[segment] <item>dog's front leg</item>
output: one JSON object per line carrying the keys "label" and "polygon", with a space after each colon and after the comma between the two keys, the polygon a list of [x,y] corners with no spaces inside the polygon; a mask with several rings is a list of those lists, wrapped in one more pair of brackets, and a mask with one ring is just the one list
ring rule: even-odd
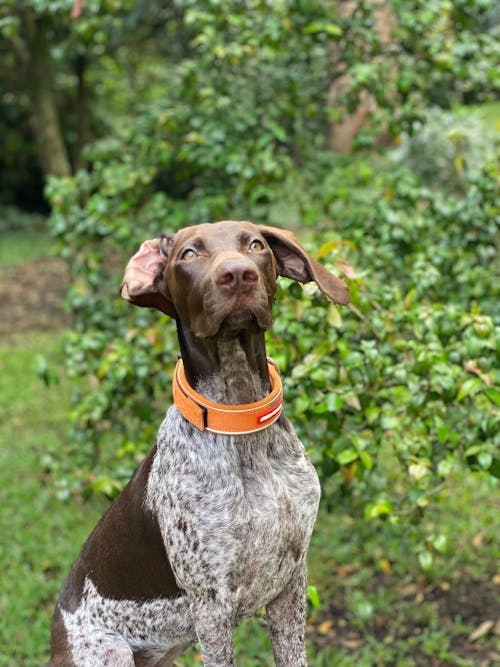
{"label": "dog's front leg", "polygon": [[306,599],[306,577],[305,564],[301,564],[296,570],[289,583],[279,595],[267,605],[266,616],[271,638],[276,667],[307,667],[307,661],[305,647]]}
{"label": "dog's front leg", "polygon": [[223,601],[214,596],[214,598],[195,598],[190,601],[191,609],[195,625],[196,632],[200,645],[204,667],[233,667],[233,622],[232,615]]}

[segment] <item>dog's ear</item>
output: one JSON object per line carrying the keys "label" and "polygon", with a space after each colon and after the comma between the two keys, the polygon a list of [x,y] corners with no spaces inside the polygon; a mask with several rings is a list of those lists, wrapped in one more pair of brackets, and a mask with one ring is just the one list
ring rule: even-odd
{"label": "dog's ear", "polygon": [[347,305],[350,300],[349,290],[346,284],[340,279],[332,274],[323,266],[309,255],[307,251],[302,247],[292,232],[277,228],[260,225],[259,230],[270,246],[277,261],[279,275],[304,283],[314,281],[319,288],[332,302],[342,305]]}
{"label": "dog's ear", "polygon": [[120,296],[135,305],[157,309],[174,318],[177,314],[166,283],[165,271],[173,238],[167,235],[143,242],[139,250],[129,261],[126,267],[120,290]]}

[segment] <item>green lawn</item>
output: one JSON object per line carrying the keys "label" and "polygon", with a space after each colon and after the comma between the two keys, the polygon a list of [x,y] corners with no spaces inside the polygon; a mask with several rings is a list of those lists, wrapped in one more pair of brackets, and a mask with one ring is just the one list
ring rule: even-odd
{"label": "green lawn", "polygon": [[98,501],[82,504],[73,499],[69,503],[57,499],[50,472],[53,461],[64,461],[70,386],[65,381],[47,391],[35,371],[36,355],[42,353],[61,365],[60,336],[33,334],[19,337],[14,344],[0,347],[0,407],[3,418],[0,424],[0,569],[2,581],[0,593],[0,665],[8,667],[28,667],[41,665],[47,656],[50,621],[59,587],[82,542],[99,515],[104,504]]}
{"label": "green lawn", "polygon": [[0,265],[6,265],[13,266],[33,261],[49,252],[53,242],[46,232],[39,231],[20,233],[15,231],[1,233],[0,254]]}

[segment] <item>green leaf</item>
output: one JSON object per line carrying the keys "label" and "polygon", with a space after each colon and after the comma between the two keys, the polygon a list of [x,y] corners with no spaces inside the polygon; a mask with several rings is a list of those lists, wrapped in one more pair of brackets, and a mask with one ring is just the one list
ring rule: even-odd
{"label": "green leaf", "polygon": [[101,476],[92,481],[90,485],[95,493],[102,494],[111,499],[117,498],[122,489],[122,484],[118,481],[110,477],[105,476]]}
{"label": "green leaf", "polygon": [[500,478],[500,458],[494,458],[492,462],[492,464],[488,470],[489,474],[498,479]]}
{"label": "green leaf", "polygon": [[0,32],[5,39],[11,39],[18,34],[20,26],[20,22],[19,17],[8,16],[0,18]]}
{"label": "green leaf", "polygon": [[35,357],[35,363],[34,363],[36,375],[40,378],[47,388],[50,384],[50,373],[48,364],[47,360],[45,356],[38,353]]}
{"label": "green leaf", "polygon": [[380,408],[376,406],[372,405],[368,407],[364,410],[364,412],[365,416],[369,424],[372,424],[376,422],[380,415]]}
{"label": "green leaf", "polygon": [[489,387],[485,389],[485,393],[492,402],[499,407],[500,407],[500,390],[495,387]]}
{"label": "green leaf", "polygon": [[339,453],[336,457],[337,462],[342,466],[346,466],[355,461],[359,459],[359,455],[357,451],[350,449],[346,449]]}
{"label": "green leaf", "polygon": [[320,367],[315,369],[310,372],[310,378],[314,386],[323,390],[326,386],[328,378],[325,368]]}
{"label": "green leaf", "polygon": [[328,411],[332,412],[340,410],[344,407],[344,399],[339,395],[335,393],[329,393],[326,399],[326,403]]}
{"label": "green leaf", "polygon": [[327,321],[329,325],[336,328],[340,328],[342,325],[342,316],[339,309],[333,304],[330,304],[327,311]]}
{"label": "green leaf", "polygon": [[326,399],[316,403],[312,406],[312,410],[314,414],[323,414],[327,412],[328,410],[327,401]]}
{"label": "green leaf", "polygon": [[493,461],[493,457],[491,453],[486,451],[483,451],[478,454],[477,459],[477,460],[479,464],[484,470],[488,470],[491,466]]}
{"label": "green leaf", "polygon": [[302,414],[307,411],[310,406],[311,402],[307,395],[298,395],[294,402],[294,410],[296,414]]}
{"label": "green leaf", "polygon": [[453,456],[449,456],[438,463],[437,471],[440,477],[446,477],[456,469],[456,461]]}
{"label": "green leaf", "polygon": [[438,417],[437,416],[435,420],[436,426],[436,431],[438,439],[441,444],[449,443],[454,444],[458,443],[459,437],[455,429],[452,424]]}
{"label": "green leaf", "polygon": [[461,401],[465,398],[474,394],[480,391],[484,386],[480,379],[474,378],[469,378],[462,384],[457,395],[457,401]]}
{"label": "green leaf", "polygon": [[400,426],[400,419],[398,416],[390,414],[384,414],[381,419],[381,425],[383,429],[388,431],[396,429]]}
{"label": "green leaf", "polygon": [[356,394],[355,394],[351,392],[344,394],[343,397],[345,404],[352,409],[359,411],[361,410],[361,404],[359,398]]}
{"label": "green leaf", "polygon": [[394,508],[393,504],[389,500],[385,499],[380,499],[376,501],[371,503],[370,503],[365,507],[364,512],[365,518],[372,519],[387,515],[393,512]]}
{"label": "green leaf", "polygon": [[371,456],[368,452],[363,450],[359,452],[359,456],[361,461],[363,465],[366,470],[371,470],[373,467],[373,460]]}
{"label": "green leaf", "polygon": [[433,556],[431,552],[426,550],[426,551],[421,552],[418,556],[419,563],[421,568],[424,572],[428,572],[432,570],[433,564]]}
{"label": "green leaf", "polygon": [[343,29],[339,25],[331,23],[327,23],[320,21],[315,21],[307,25],[304,30],[306,33],[311,34],[325,33],[333,37],[340,37],[343,33]]}
{"label": "green leaf", "polygon": [[339,241],[328,241],[320,246],[316,254],[317,259],[322,259],[329,254],[339,246]]}
{"label": "green leaf", "polygon": [[448,543],[448,539],[446,535],[442,533],[436,536],[433,536],[432,540],[431,540],[433,548],[440,553],[445,553]]}
{"label": "green leaf", "polygon": [[313,585],[307,585],[307,592],[308,598],[312,605],[314,609],[319,610],[321,607],[321,602],[317,588]]}
{"label": "green leaf", "polygon": [[283,127],[282,127],[276,123],[270,121],[267,122],[265,127],[271,131],[274,136],[280,141],[285,142],[287,138],[287,134]]}
{"label": "green leaf", "polygon": [[361,353],[356,351],[352,351],[343,358],[343,363],[346,368],[354,368],[361,367],[364,363],[364,358]]}
{"label": "green leaf", "polygon": [[408,466],[408,472],[410,476],[414,479],[418,481],[423,479],[424,477],[428,475],[429,471],[429,467],[428,462],[423,461],[421,462],[413,463]]}

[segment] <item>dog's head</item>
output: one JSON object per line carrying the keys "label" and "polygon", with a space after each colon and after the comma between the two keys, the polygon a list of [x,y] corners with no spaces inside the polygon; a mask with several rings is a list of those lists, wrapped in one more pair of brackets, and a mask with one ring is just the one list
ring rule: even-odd
{"label": "dog's head", "polygon": [[349,304],[349,292],[345,283],[327,270],[307,253],[291,232],[248,222],[224,221],[185,228],[174,234],[146,241],[128,263],[121,287],[121,296],[136,305],[154,308],[182,321],[197,337],[211,337],[222,331],[238,331],[244,329],[266,330],[271,326],[271,308],[276,288],[276,277],[281,275],[303,283],[314,281],[322,292],[334,303],[345,305]]}

